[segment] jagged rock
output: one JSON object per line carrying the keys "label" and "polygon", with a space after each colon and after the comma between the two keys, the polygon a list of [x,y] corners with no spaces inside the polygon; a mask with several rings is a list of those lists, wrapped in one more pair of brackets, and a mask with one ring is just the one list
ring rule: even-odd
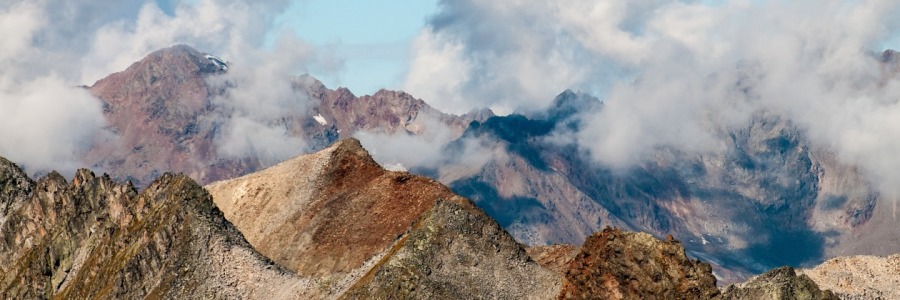
{"label": "jagged rock", "polygon": [[807,276],[802,274],[798,276],[793,268],[789,267],[781,267],[756,277],[745,283],[738,285],[731,285],[724,289],[721,299],[783,300],[835,300],[839,299],[830,290],[821,291],[817,284]]}
{"label": "jagged rock", "polygon": [[661,241],[646,233],[624,232],[618,229],[606,228],[588,238],[581,250],[571,263],[565,275],[567,280],[558,298],[563,299],[710,299],[719,294],[710,265],[696,260],[688,259],[681,244],[676,240]]}
{"label": "jagged rock", "polygon": [[269,298],[281,291],[297,298],[309,298],[301,293],[301,288],[313,284],[281,269],[254,251],[233,226],[226,221],[203,188],[184,175],[165,174],[139,194],[129,185],[118,185],[107,176],[97,177],[88,170],[79,170],[71,184],[54,171],[34,184],[4,160],[0,160],[0,178],[21,178],[0,181],[0,190],[26,196],[20,205],[10,210],[0,225],[0,299],[60,299],[211,298]]}
{"label": "jagged rock", "polygon": [[34,188],[34,183],[20,167],[0,156],[0,224],[3,224],[11,211],[17,210]]}

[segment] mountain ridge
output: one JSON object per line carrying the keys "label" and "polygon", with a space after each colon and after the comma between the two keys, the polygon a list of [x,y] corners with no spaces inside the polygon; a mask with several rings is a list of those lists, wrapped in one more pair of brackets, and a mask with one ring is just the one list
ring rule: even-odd
{"label": "mountain ridge", "polygon": [[[223,124],[229,121],[229,113],[213,100],[235,86],[209,83],[210,79],[228,75],[229,70],[224,70],[206,55],[186,45],[178,45],[154,51],[122,72],[114,73],[98,81],[87,90],[102,101],[104,113],[116,138],[108,142],[96,142],[86,155],[86,164],[106,171],[119,180],[129,180],[139,187],[166,171],[183,172],[204,183],[246,174],[266,166],[264,161],[252,156],[234,157],[223,154],[218,141],[224,134]],[[460,134],[472,120],[480,120],[493,115],[489,110],[460,116],[445,114],[432,108],[423,101],[401,91],[382,90],[372,95],[357,97],[346,88],[330,89],[311,76],[305,75],[291,79],[292,101],[301,102],[308,101],[310,107],[301,115],[283,115],[265,122],[286,128],[287,138],[298,137],[307,141],[309,149],[296,149],[296,154],[321,149],[340,139],[350,137],[358,131],[371,131],[388,133],[403,132],[414,134],[424,133],[430,122],[437,122]],[[318,123],[313,116],[320,116],[326,124]]]}
{"label": "mountain ridge", "polygon": [[[98,177],[86,169],[79,170],[70,184],[55,171],[35,182],[12,163],[0,158],[0,191],[24,195],[0,221],[0,267],[0,297],[33,298],[272,298],[299,299],[322,298],[519,298],[542,299],[596,298],[607,294],[628,299],[650,295],[681,299],[699,296],[714,299],[730,295],[728,291],[721,295],[709,265],[686,257],[684,249],[675,239],[661,241],[646,233],[630,233],[608,228],[590,237],[574,256],[565,254],[540,265],[524,247],[478,207],[433,180],[403,172],[388,171],[379,167],[357,141],[349,138],[314,154],[303,155],[262,171],[209,185],[209,192],[185,175],[166,173],[140,192],[130,185],[119,185],[106,175]],[[311,233],[309,243],[268,248],[259,243],[274,231],[259,231],[260,225],[236,216],[256,203],[273,203],[283,211],[259,207],[254,211],[291,229]],[[765,291],[789,288],[793,281],[767,281]],[[312,214],[312,218],[290,217],[285,222],[277,217],[285,210]],[[425,201],[426,210],[407,210],[410,196]],[[670,279],[653,283],[627,279],[660,276]],[[349,240],[353,249],[327,246],[338,240]],[[389,214],[380,213],[391,205],[405,210]],[[802,287],[803,291],[819,291],[813,282]],[[360,238],[375,242],[375,247],[367,248]],[[303,263],[283,259],[292,256],[307,260]],[[354,253],[363,253],[363,262],[353,260]],[[320,218],[319,224],[295,221]],[[243,206],[216,206],[231,201]],[[397,223],[401,228],[376,230]],[[313,180],[303,180],[302,173],[310,173]],[[317,253],[303,253],[309,249],[322,250]],[[561,252],[575,251],[562,245]],[[272,180],[281,175],[288,181]],[[250,190],[258,194],[244,198]],[[422,192],[431,187],[436,193]],[[413,218],[398,221],[407,214]],[[618,284],[608,285],[614,277]],[[287,205],[297,201],[300,207]]]}

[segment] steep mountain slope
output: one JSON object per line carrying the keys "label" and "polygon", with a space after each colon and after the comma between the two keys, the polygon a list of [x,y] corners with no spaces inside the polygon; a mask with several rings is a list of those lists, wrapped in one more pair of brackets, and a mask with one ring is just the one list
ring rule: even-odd
{"label": "steep mountain slope", "polygon": [[[419,170],[429,174],[440,174],[438,178],[462,195],[472,199],[503,224],[519,240],[529,244],[578,243],[593,231],[610,224],[633,230],[650,232],[657,236],[672,235],[684,241],[689,252],[713,263],[719,277],[730,282],[783,265],[802,265],[833,256],[854,253],[889,253],[900,251],[900,243],[892,241],[887,224],[897,223],[876,206],[886,205],[857,169],[837,162],[833,154],[824,149],[812,147],[799,128],[777,116],[760,112],[746,128],[721,128],[720,135],[729,149],[719,152],[688,154],[665,148],[657,149],[653,159],[625,172],[616,172],[594,163],[574,145],[559,142],[557,137],[581,126],[577,114],[602,109],[599,100],[565,91],[546,112],[491,118],[482,123],[474,123],[461,139],[475,140],[491,149],[506,149],[506,155],[498,155],[478,170]],[[870,234],[892,242],[887,244],[864,242]]]}
{"label": "steep mountain slope", "polygon": [[[142,186],[166,171],[183,172],[203,183],[242,175],[265,167],[267,162],[248,154],[244,156],[223,155],[219,145],[224,130],[221,126],[232,118],[231,112],[214,99],[237,87],[219,82],[228,71],[205,54],[185,45],[179,45],[156,51],[122,71],[97,81],[88,90],[103,101],[104,111],[115,137],[110,141],[97,142],[86,156],[86,163],[109,172],[114,178],[131,180],[138,186]],[[493,115],[488,111],[459,116],[444,114],[405,93],[383,90],[371,96],[356,97],[345,88],[331,91],[311,76],[292,78],[293,99],[299,107],[309,107],[306,112],[298,115],[289,111],[263,121],[268,125],[283,127],[289,136],[303,137],[310,149],[296,149],[296,154],[324,148],[340,138],[346,138],[361,130],[366,130],[391,133],[397,132],[422,133],[430,122],[443,124],[459,135],[472,120],[483,120]]]}
{"label": "steep mountain slope", "polygon": [[213,92],[207,87],[206,78],[224,71],[201,53],[185,45],[179,45],[153,52],[142,60],[131,65],[128,69],[99,80],[90,88],[90,92],[103,101],[104,113],[117,139],[107,143],[97,143],[87,156],[87,162],[95,167],[106,170],[118,179],[129,179],[140,186],[148,183],[165,171],[183,172],[202,181],[208,178],[236,172],[255,167],[256,162],[226,161],[220,160],[215,150],[214,139],[217,123],[209,114],[212,108],[209,100]]}
{"label": "steep mountain slope", "polygon": [[521,246],[495,222],[469,202],[433,180],[404,173],[387,171],[378,166],[356,140],[350,138],[316,153],[298,157],[259,172],[242,177],[210,184],[207,188],[228,219],[244,232],[251,244],[263,254],[300,275],[327,278],[327,291],[351,297],[375,297],[386,295],[405,297],[461,297],[467,295],[480,297],[545,298],[555,294],[562,279],[531,261]]}
{"label": "steep mountain slope", "polygon": [[96,177],[89,171],[80,169],[70,185],[59,174],[53,173],[36,182],[30,180],[14,165],[2,159],[0,166],[0,190],[18,195],[0,198],[9,209],[0,222],[0,299],[73,298],[263,298],[280,293],[287,295],[301,295],[298,289],[309,284],[273,264],[253,250],[234,227],[227,222],[201,187],[185,176],[165,174],[139,194],[132,187],[116,184],[108,176]]}

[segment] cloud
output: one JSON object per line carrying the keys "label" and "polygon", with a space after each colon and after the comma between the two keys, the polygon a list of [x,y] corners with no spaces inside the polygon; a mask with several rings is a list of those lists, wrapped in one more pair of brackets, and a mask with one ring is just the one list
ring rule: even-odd
{"label": "cloud", "polygon": [[411,170],[416,169],[436,170],[440,173],[434,175],[446,183],[452,182],[444,175],[460,169],[470,172],[476,171],[494,158],[504,155],[482,144],[481,139],[462,137],[446,124],[435,118],[426,114],[419,114],[416,121],[420,129],[415,135],[407,132],[384,133],[383,131],[371,132],[364,131],[353,134],[369,152],[375,160],[387,168]]}
{"label": "cloud", "polygon": [[118,1],[106,0],[85,2],[56,0],[22,1],[0,0],[0,32],[5,38],[0,52],[0,124],[0,154],[26,165],[30,171],[57,169],[67,172],[76,166],[85,166],[78,158],[97,139],[110,142],[101,103],[78,86],[91,83],[111,73],[121,71],[153,51],[181,43],[191,45],[199,50],[216,54],[231,62],[232,68],[228,74],[214,80],[224,92],[214,103],[222,120],[224,133],[217,141],[224,156],[253,155],[263,161],[280,160],[305,150],[305,142],[292,136],[276,120],[287,115],[304,113],[306,99],[293,93],[291,77],[311,71],[335,72],[342,67],[341,61],[325,51],[317,51],[296,38],[294,33],[276,23],[276,17],[285,12],[291,1],[200,0],[196,1],[169,1],[162,9],[157,1]]}
{"label": "cloud", "polygon": [[[105,124],[99,101],[59,73],[45,67],[52,64],[69,65],[66,60],[55,61],[59,58],[68,56],[59,54],[50,49],[40,48],[40,44],[52,44],[56,42],[52,24],[47,17],[54,14],[46,11],[41,2],[21,2],[8,5],[0,12],[0,33],[4,38],[4,45],[0,51],[0,87],[0,155],[21,164],[30,172],[45,172],[53,169],[71,175],[79,165],[79,153],[87,149],[94,138],[102,136],[105,132]],[[62,66],[61,71],[68,69]]]}
{"label": "cloud", "polygon": [[59,77],[49,76],[30,81],[12,90],[0,90],[0,147],[0,154],[11,160],[21,164],[29,171],[44,171],[57,170],[68,175],[80,167],[79,154],[88,149],[96,134],[102,133],[105,123],[99,103],[87,91],[67,86]]}
{"label": "cloud", "polygon": [[218,123],[223,124],[223,134],[216,137],[217,151],[225,157],[234,158],[254,157],[258,159],[263,166],[268,166],[309,150],[303,138],[292,133],[286,119],[305,117],[311,102],[307,94],[300,89],[295,89],[294,78],[298,71],[306,70],[306,66],[315,65],[316,55],[313,48],[292,36],[286,34],[281,36],[273,49],[269,50],[255,49],[246,50],[238,62],[232,63],[227,73],[209,78],[208,83],[214,89],[221,89],[224,93],[213,98],[212,103],[218,116]]}
{"label": "cloud", "polygon": [[[900,160],[893,154],[900,144],[900,117],[898,79],[887,79],[878,51],[900,28],[896,17],[900,3],[883,0],[861,1],[654,1],[521,1],[499,4],[482,1],[442,1],[439,13],[434,16],[413,47],[414,60],[406,86],[414,94],[437,91],[425,98],[436,107],[464,111],[485,105],[503,111],[544,108],[562,88],[580,89],[598,94],[606,105],[597,113],[584,115],[585,129],[571,137],[598,162],[615,167],[626,167],[647,158],[657,147],[674,147],[691,152],[722,150],[721,128],[745,125],[755,112],[766,111],[786,116],[808,134],[814,143],[835,149],[843,161],[860,165],[887,190],[900,180]],[[900,190],[889,191],[900,197]]]}
{"label": "cloud", "polygon": [[434,118],[421,113],[416,120],[420,128],[418,134],[413,134],[403,131],[392,133],[385,133],[379,129],[373,132],[362,131],[353,134],[370,153],[374,159],[383,165],[390,164],[399,164],[408,169],[417,167],[428,168],[437,167],[444,159],[441,152],[443,147],[457,137],[447,125]]}

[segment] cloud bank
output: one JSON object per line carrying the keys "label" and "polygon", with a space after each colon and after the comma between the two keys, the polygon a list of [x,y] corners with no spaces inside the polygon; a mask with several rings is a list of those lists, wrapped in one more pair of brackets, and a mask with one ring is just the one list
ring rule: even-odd
{"label": "cloud bank", "polygon": [[[55,10],[47,9],[49,2],[12,2],[4,1],[0,13],[0,33],[5,41],[0,49],[0,105],[0,155],[21,164],[28,172],[46,172],[54,169],[70,175],[80,165],[79,154],[88,148],[94,138],[103,136],[106,131],[100,103],[81,88],[71,78],[78,66],[71,62],[78,56],[62,50],[66,36],[85,15],[76,13],[85,7],[63,3]],[[70,47],[76,50],[85,46],[76,42]],[[102,20],[110,16],[97,16]]]}
{"label": "cloud bank", "polygon": [[606,105],[599,113],[584,116],[586,127],[572,139],[589,152],[596,161],[617,169],[645,160],[656,147],[671,146],[688,151],[716,151],[723,146],[715,128],[745,125],[755,112],[764,111],[784,115],[805,131],[815,144],[835,149],[842,161],[862,166],[886,192],[900,197],[900,158],[894,154],[900,145],[900,92],[897,77],[883,66],[880,52],[884,44],[900,32],[900,2],[883,0],[861,1],[669,1],[643,0],[641,1],[517,1],[501,4],[485,1],[445,1],[413,46],[414,58],[405,88],[441,109],[459,112],[486,105],[500,112],[545,107],[561,89],[572,88],[596,93]]}

